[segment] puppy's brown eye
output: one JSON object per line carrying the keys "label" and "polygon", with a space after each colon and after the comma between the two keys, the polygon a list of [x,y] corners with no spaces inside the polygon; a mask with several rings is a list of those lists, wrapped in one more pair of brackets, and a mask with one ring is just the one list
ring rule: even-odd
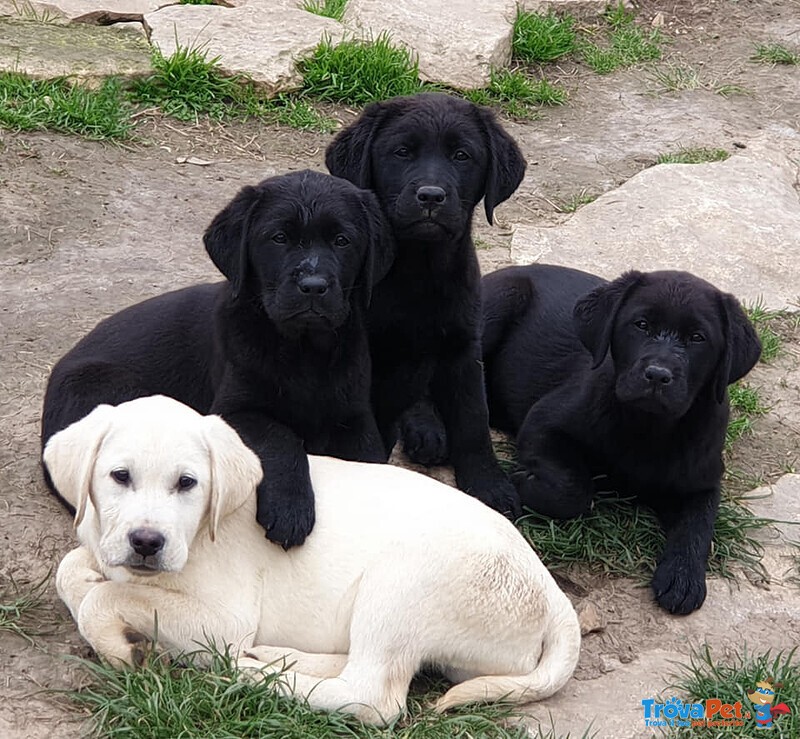
{"label": "puppy's brown eye", "polygon": [[127,485],[130,481],[130,474],[128,470],[124,469],[116,469],[111,472],[111,477],[118,483],[122,485]]}
{"label": "puppy's brown eye", "polygon": [[394,151],[394,155],[402,159],[408,158],[410,155],[410,150],[406,147],[400,147]]}
{"label": "puppy's brown eye", "polygon": [[702,333],[698,332],[693,332],[690,337],[691,342],[696,343],[700,343],[706,341],[705,337]]}
{"label": "puppy's brown eye", "polygon": [[186,491],[194,487],[198,482],[192,477],[188,475],[182,475],[178,481],[178,491]]}
{"label": "puppy's brown eye", "polygon": [[453,158],[459,161],[465,161],[470,159],[470,155],[466,151],[459,149],[454,153]]}
{"label": "puppy's brown eye", "polygon": [[345,236],[339,233],[334,241],[334,245],[339,248],[345,248],[350,244],[350,240]]}
{"label": "puppy's brown eye", "polygon": [[276,233],[271,237],[274,242],[280,244],[285,244],[287,241],[287,235],[283,232],[280,231]]}
{"label": "puppy's brown eye", "polygon": [[649,325],[647,321],[643,319],[642,319],[635,321],[634,325],[638,328],[643,331],[647,331],[649,327]]}

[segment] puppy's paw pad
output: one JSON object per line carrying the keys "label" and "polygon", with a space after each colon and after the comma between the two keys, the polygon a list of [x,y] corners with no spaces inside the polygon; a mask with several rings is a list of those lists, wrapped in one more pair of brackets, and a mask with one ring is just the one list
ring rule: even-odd
{"label": "puppy's paw pad", "polygon": [[403,442],[404,451],[412,462],[425,466],[437,466],[443,464],[447,461],[447,447],[445,437],[428,436],[409,439],[404,437]]}
{"label": "puppy's paw pad", "polygon": [[299,500],[292,501],[287,505],[274,505],[266,515],[258,517],[258,521],[265,530],[267,539],[281,545],[285,549],[301,545],[310,533],[315,523],[315,514],[313,496],[310,502],[306,502],[301,495]]}
{"label": "puppy's paw pad", "polygon": [[474,495],[488,506],[501,513],[509,517],[514,518],[518,517],[522,513],[520,498],[514,486],[507,479],[503,478],[496,481],[493,485],[485,487],[481,490],[475,490]]}
{"label": "puppy's paw pad", "polygon": [[664,562],[657,568],[652,581],[652,587],[657,601],[660,606],[671,613],[678,615],[686,615],[698,609],[703,604],[707,592],[704,574],[689,574],[686,568],[671,562]]}
{"label": "puppy's paw pad", "polygon": [[285,648],[266,646],[254,646],[244,650],[243,654],[245,658],[251,658],[259,661],[264,664],[281,663],[281,665],[286,661],[289,650]]}
{"label": "puppy's paw pad", "polygon": [[441,420],[432,408],[423,403],[405,413],[400,424],[400,436],[404,451],[412,462],[428,466],[438,465],[445,462],[448,455],[446,430]]}
{"label": "puppy's paw pad", "polygon": [[243,682],[257,683],[264,681],[264,674],[262,670],[265,666],[260,660],[246,656],[241,656],[236,661],[236,669],[238,673],[239,680]]}
{"label": "puppy's paw pad", "polygon": [[273,675],[278,675],[283,672],[283,665],[266,664],[259,659],[249,656],[247,652],[244,656],[240,656],[235,663],[238,674],[238,679],[242,682],[254,684],[262,683],[268,679]]}

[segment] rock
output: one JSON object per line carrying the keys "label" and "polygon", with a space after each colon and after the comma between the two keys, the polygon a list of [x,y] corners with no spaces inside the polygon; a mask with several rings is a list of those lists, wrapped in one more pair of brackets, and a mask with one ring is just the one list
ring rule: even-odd
{"label": "rock", "polygon": [[800,201],[795,187],[800,171],[800,134],[787,129],[774,130],[768,136],[748,144],[747,150],[723,162],[692,165],[676,164],[660,165],[647,169],[578,211],[566,222],[554,227],[519,226],[512,240],[512,260],[518,264],[539,262],[573,266],[612,279],[627,270],[681,269],[693,272],[750,304],[761,299],[768,309],[796,308],[800,287],[797,280],[797,256],[800,252]]}
{"label": "rock", "polygon": [[132,22],[119,22],[114,24],[114,30],[133,34],[144,39],[148,39],[142,22],[130,21]]}
{"label": "rock", "polygon": [[800,542],[800,496],[800,474],[788,473],[780,477],[774,484],[760,487],[747,493],[747,504],[756,515],[776,521],[774,525],[787,541],[795,541]]}
{"label": "rock", "polygon": [[127,31],[83,25],[66,27],[62,25],[6,18],[0,20],[0,70],[20,72],[35,78],[46,79],[73,74],[78,79],[98,82],[109,75],[130,76],[140,76],[152,72],[150,47],[144,38]]}
{"label": "rock", "polygon": [[590,633],[602,631],[606,629],[606,620],[597,607],[593,602],[584,600],[576,608],[581,630],[581,635],[584,636]]}
{"label": "rock", "polygon": [[[563,15],[570,15],[579,19],[588,19],[595,18],[605,13],[610,4],[607,0],[519,0],[518,5],[520,10],[535,13],[545,13],[552,12]],[[625,0],[622,5],[629,9],[633,7],[631,0]]]}
{"label": "rock", "polygon": [[406,46],[418,56],[421,79],[461,89],[481,88],[488,85],[492,68],[500,69],[507,66],[511,58],[512,24],[515,13],[514,6],[503,0],[488,0],[479,3],[472,0],[393,0],[348,0],[343,21],[349,29],[353,29],[359,37],[374,38],[384,32],[389,33],[394,43]]}
{"label": "rock", "polygon": [[245,74],[261,85],[271,94],[297,89],[302,86],[302,77],[295,66],[297,61],[310,55],[326,33],[335,40],[341,38],[343,30],[338,22],[297,9],[276,7],[264,0],[236,8],[228,8],[219,6],[177,5],[166,7],[145,16],[145,24],[150,30],[150,41],[166,56],[172,55],[178,46],[199,48],[206,52],[209,59],[219,56],[219,67],[228,74]]}
{"label": "rock", "polygon": [[18,16],[30,20],[65,22],[75,21],[102,24],[112,23],[118,21],[140,21],[144,15],[177,0],[0,0],[0,15]]}

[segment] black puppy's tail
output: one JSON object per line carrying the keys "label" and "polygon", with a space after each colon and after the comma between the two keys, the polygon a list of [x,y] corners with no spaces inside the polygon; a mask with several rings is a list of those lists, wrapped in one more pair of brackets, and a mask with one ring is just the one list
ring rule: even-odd
{"label": "black puppy's tail", "polygon": [[525,273],[525,267],[508,267],[486,275],[481,281],[483,322],[482,349],[484,359],[494,353],[512,323],[528,310],[533,297],[534,288],[529,278]]}

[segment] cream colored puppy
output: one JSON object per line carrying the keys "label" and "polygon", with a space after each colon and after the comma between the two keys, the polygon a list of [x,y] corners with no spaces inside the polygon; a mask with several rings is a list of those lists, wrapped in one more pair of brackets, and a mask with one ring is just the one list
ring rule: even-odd
{"label": "cream colored puppy", "polygon": [[242,668],[290,667],[281,683],[283,692],[307,699],[312,708],[348,711],[369,722],[388,722],[404,710],[410,679],[425,664],[440,666],[456,684],[436,703],[439,710],[466,703],[504,699],[522,703],[543,699],[560,689],[572,674],[579,656],[580,630],[573,606],[511,523],[477,500],[432,479],[399,467],[308,457],[316,501],[316,526],[303,546],[286,551],[267,540],[256,521],[254,489],[262,474],[258,459],[220,417],[203,416],[172,399],[156,396],[103,407],[50,438],[43,457],[57,488],[75,505],[77,534],[82,546],[66,555],[57,572],[57,588],[86,639],[99,654],[112,662],[136,664],[144,642],[153,638],[156,616],[159,648],[175,652],[192,650],[209,639],[232,646]]}

